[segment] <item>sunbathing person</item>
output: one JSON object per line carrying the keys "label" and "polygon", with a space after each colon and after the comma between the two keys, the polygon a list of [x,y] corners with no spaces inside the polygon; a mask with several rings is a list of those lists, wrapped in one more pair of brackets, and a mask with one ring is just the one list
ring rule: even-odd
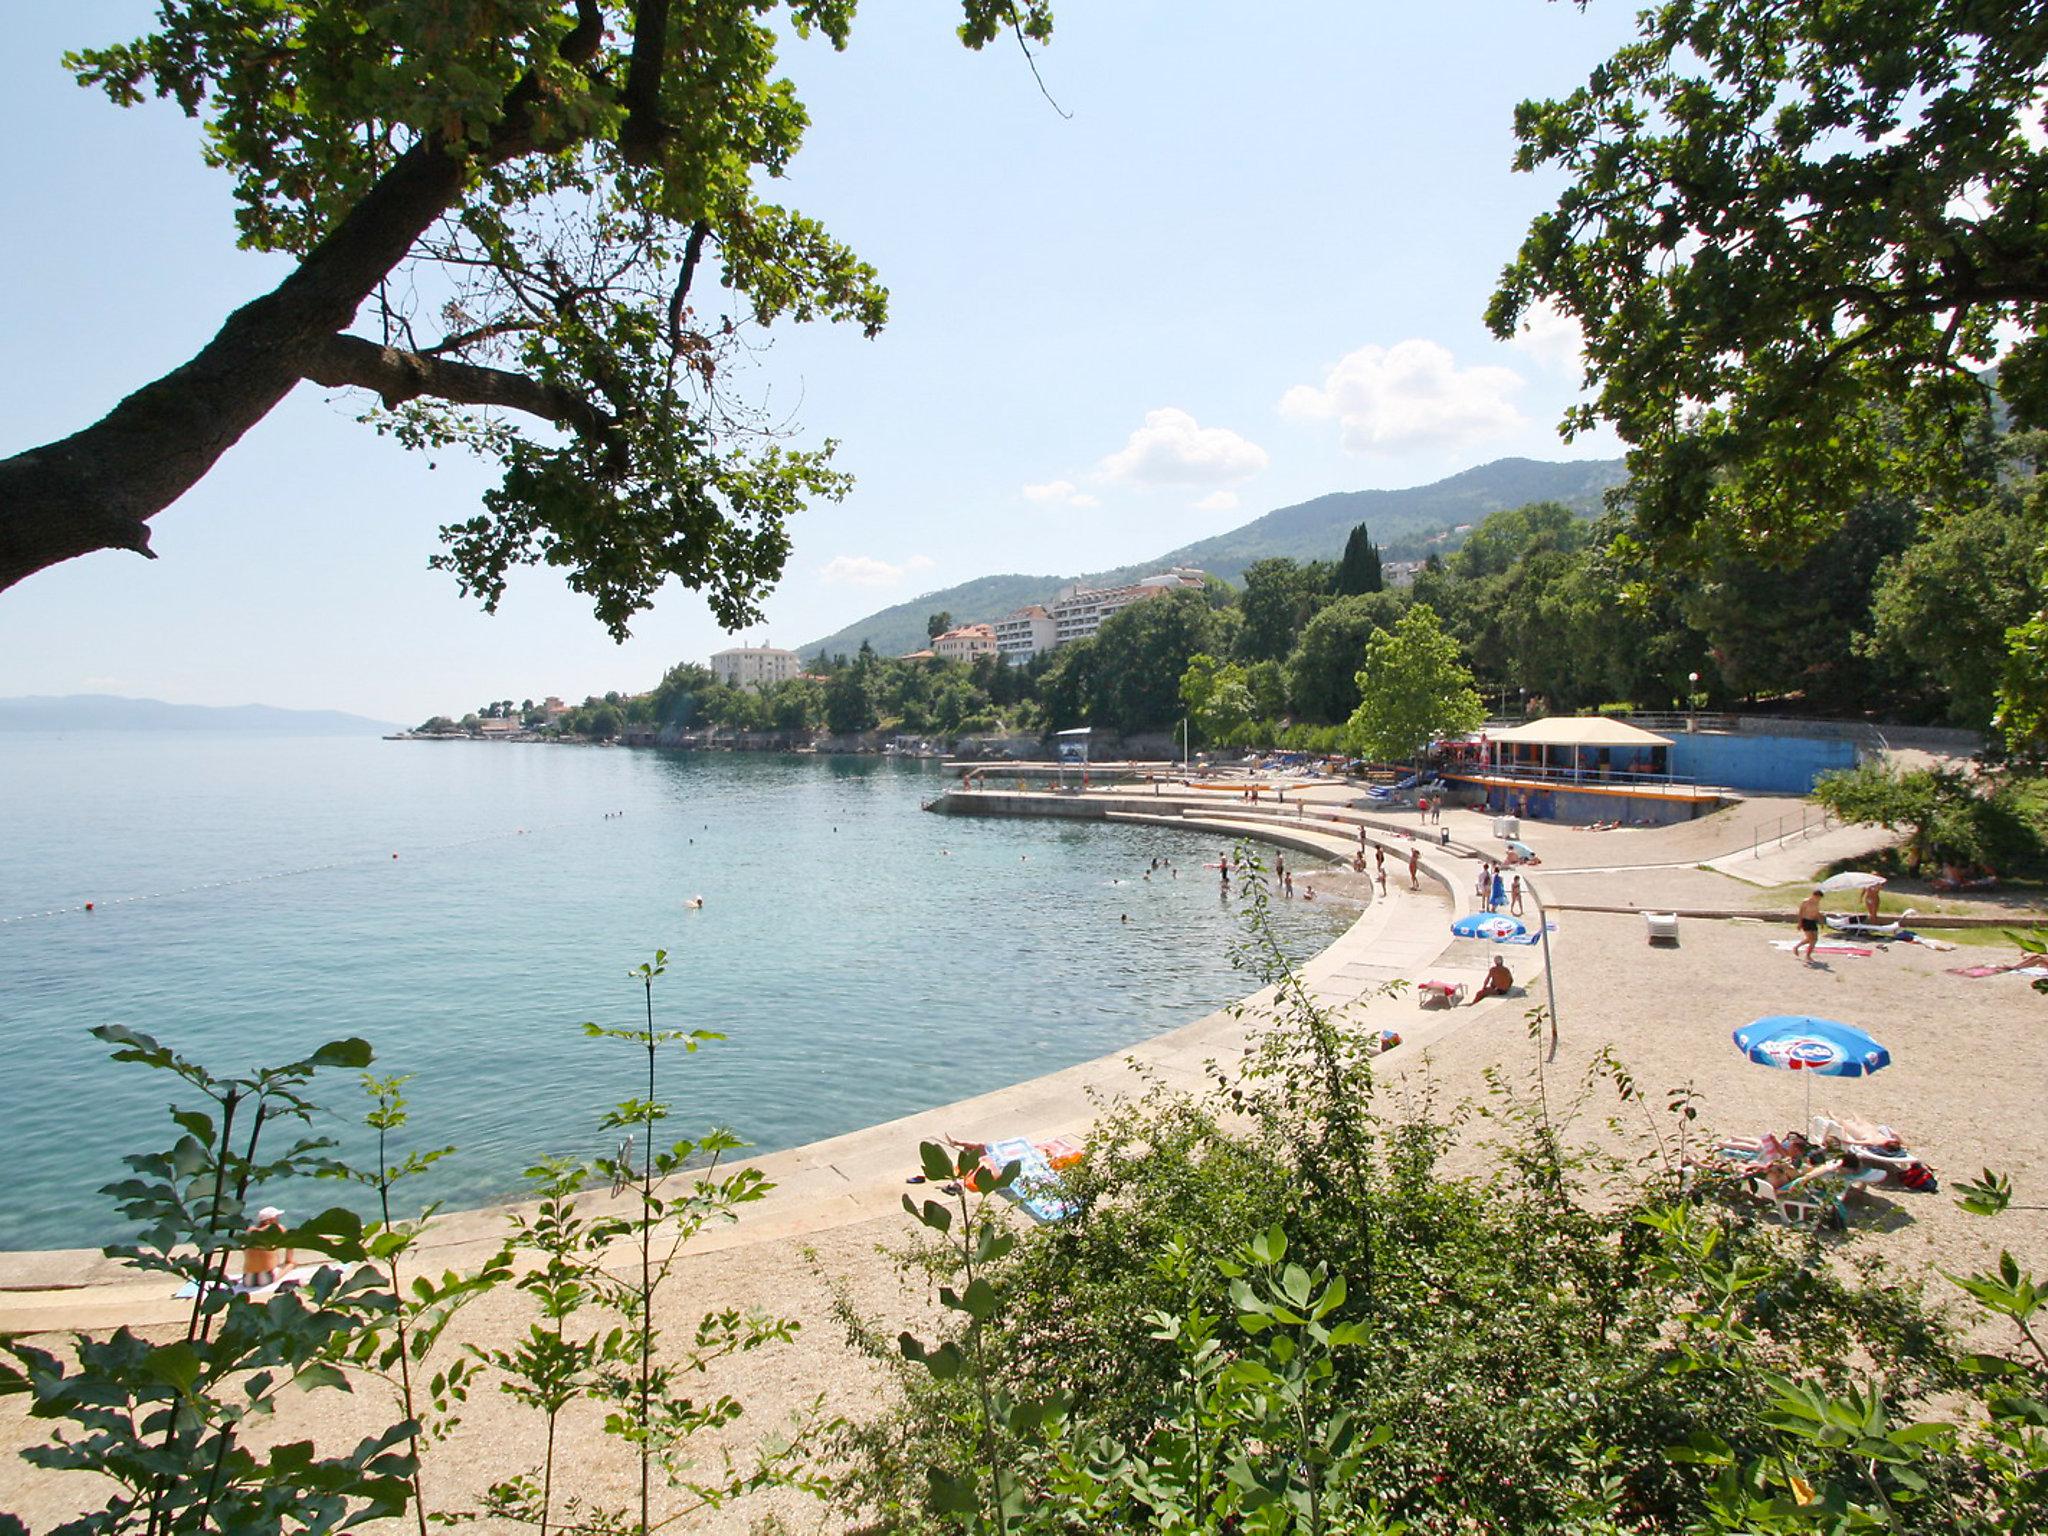
{"label": "sunbathing person", "polygon": [[245,1290],[261,1289],[276,1284],[296,1262],[293,1250],[276,1246],[276,1239],[284,1234],[283,1212],[277,1207],[264,1207],[258,1212],[257,1219],[245,1237],[241,1286]]}
{"label": "sunbathing person", "polygon": [[1490,996],[1505,995],[1513,985],[1513,977],[1501,956],[1497,955],[1493,958],[1492,964],[1471,1000],[1471,1006]]}

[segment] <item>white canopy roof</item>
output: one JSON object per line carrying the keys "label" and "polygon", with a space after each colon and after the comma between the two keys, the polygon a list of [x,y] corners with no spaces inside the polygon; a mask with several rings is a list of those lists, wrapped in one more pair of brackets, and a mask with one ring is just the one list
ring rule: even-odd
{"label": "white canopy roof", "polygon": [[1639,748],[1672,745],[1672,739],[1610,717],[1552,717],[1488,733],[1488,741],[1536,746],[1574,746]]}

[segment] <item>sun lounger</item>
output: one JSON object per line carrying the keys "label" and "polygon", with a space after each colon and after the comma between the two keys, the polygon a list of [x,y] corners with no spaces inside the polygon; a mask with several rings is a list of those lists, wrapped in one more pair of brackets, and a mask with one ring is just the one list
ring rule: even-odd
{"label": "sun lounger", "polygon": [[1417,982],[1418,1005],[1425,1007],[1455,1007],[1461,1005],[1467,989],[1463,983],[1431,979]]}
{"label": "sun lounger", "polygon": [[1834,1163],[1809,1170],[1776,1189],[1761,1175],[1752,1181],[1753,1192],[1771,1205],[1774,1214],[1788,1225],[1824,1224],[1838,1230],[1847,1226],[1849,1212],[1844,1197],[1883,1177],[1873,1169],[1847,1173]]}
{"label": "sun lounger", "polygon": [[1813,1135],[1817,1143],[1829,1149],[1853,1155],[1861,1162],[1877,1172],[1879,1178],[1889,1177],[1911,1189],[1930,1190],[1937,1186],[1934,1176],[1924,1159],[1912,1151],[1892,1128],[1846,1118],[1839,1122],[1823,1114],[1813,1117]]}
{"label": "sun lounger", "polygon": [[1678,919],[1676,913],[1644,912],[1648,942],[1653,945],[1678,945]]}
{"label": "sun lounger", "polygon": [[1902,923],[1896,920],[1884,923],[1874,923],[1859,917],[1829,914],[1823,919],[1830,931],[1857,937],[1884,938],[1898,938],[1906,935]]}

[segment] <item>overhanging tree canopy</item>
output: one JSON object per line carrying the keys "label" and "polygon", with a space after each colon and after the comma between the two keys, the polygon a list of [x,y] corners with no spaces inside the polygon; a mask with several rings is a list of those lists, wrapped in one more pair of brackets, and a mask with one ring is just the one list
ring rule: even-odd
{"label": "overhanging tree canopy", "polygon": [[[781,173],[808,121],[788,82],[775,77],[774,19],[845,45],[855,0],[161,0],[157,30],[133,43],[83,51],[66,64],[122,106],[165,95],[207,125],[207,157],[233,175],[241,244],[300,258],[278,287],[234,312],[200,352],[73,436],[0,459],[0,590],[55,563],[106,548],[149,553],[149,524],[302,380],[369,390],[383,402],[375,423],[415,448],[463,444],[503,467],[478,516],[445,528],[438,564],[493,610],[515,566],[560,566],[617,638],[670,575],[703,593],[728,629],[750,622],[788,555],[785,521],[808,497],[844,494],[830,449],[788,449],[724,382],[751,330],[778,320],[849,320],[873,335],[887,315],[878,275],[814,221],[762,198],[755,179]],[[978,48],[1006,30],[1041,42],[1050,36],[1049,0],[962,0],[962,41]],[[708,261],[728,292],[722,314],[701,307],[693,292]]]}
{"label": "overhanging tree canopy", "polygon": [[1567,434],[1606,418],[1627,444],[1639,525],[1668,548],[1729,536],[1768,558],[1792,558],[1839,525],[1844,509],[1887,492],[1937,499],[1978,489],[1987,461],[1970,450],[1986,401],[1985,367],[2001,356],[1999,388],[2023,424],[2048,420],[2048,152],[2042,137],[2048,26],[2038,5],[1953,0],[1671,0],[1642,12],[1641,40],[1595,70],[1588,85],[1563,100],[1526,102],[1517,112],[1518,169],[1558,168],[1569,180],[1555,207],[1537,218],[1487,311],[1492,329],[1507,338],[1535,305],[1548,300],[1580,323],[1591,401],[1567,416]]}

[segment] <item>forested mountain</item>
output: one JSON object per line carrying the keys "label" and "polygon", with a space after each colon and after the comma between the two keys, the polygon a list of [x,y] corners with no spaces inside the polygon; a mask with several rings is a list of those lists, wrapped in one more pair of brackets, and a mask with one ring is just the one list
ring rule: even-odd
{"label": "forested mountain", "polygon": [[884,656],[906,653],[925,644],[927,615],[944,609],[959,624],[991,621],[1026,603],[1046,600],[1068,583],[1113,584],[1156,572],[1170,565],[1194,565],[1236,584],[1246,566],[1258,559],[1283,556],[1304,560],[1338,558],[1351,528],[1363,521],[1389,559],[1418,558],[1426,546],[1448,551],[1463,539],[1461,530],[1497,511],[1542,500],[1561,502],[1588,518],[1598,514],[1604,493],[1625,478],[1621,460],[1553,462],[1507,457],[1420,487],[1332,493],[1268,513],[1236,529],[1122,568],[1071,576],[995,575],[923,595],[882,610],[798,650],[805,656],[855,652],[864,639]]}

